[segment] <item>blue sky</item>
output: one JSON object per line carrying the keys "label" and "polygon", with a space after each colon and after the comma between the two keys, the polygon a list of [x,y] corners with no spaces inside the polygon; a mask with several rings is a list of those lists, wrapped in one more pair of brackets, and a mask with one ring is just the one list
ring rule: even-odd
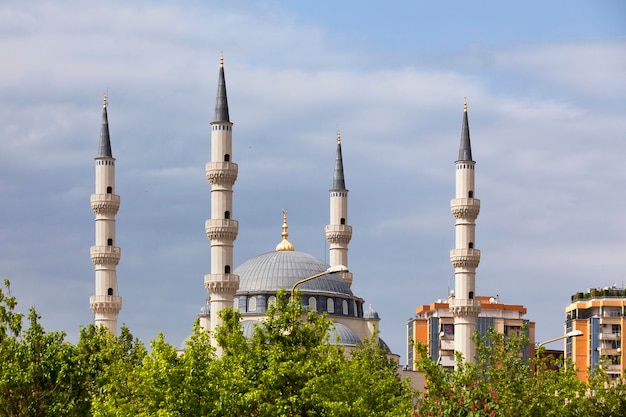
{"label": "blue sky", "polygon": [[337,124],[342,130],[346,183],[350,191],[350,222],[355,230],[350,247],[350,268],[354,275],[353,291],[380,312],[382,336],[396,353],[405,354],[405,323],[417,306],[445,297],[454,277],[448,254],[454,243],[454,222],[448,207],[454,192],[454,165],[460,137],[463,97],[468,96],[470,128],[476,169],[476,196],[482,200],[475,245],[483,252],[477,276],[477,294],[498,295],[503,302],[526,305],[529,319],[536,321],[538,341],[560,335],[569,295],[587,288],[625,283],[626,223],[620,209],[626,204],[624,162],[626,122],[626,7],[623,2],[533,1],[521,3],[400,1],[385,5],[362,2],[132,2],[115,1],[104,3],[33,1],[0,3],[0,193],[0,276],[9,278],[23,308],[35,304],[49,329],[62,329],[75,339],[80,325],[92,321],[87,299],[95,291],[89,249],[94,240],[93,214],[88,203],[94,186],[93,158],[97,149],[103,91],[108,89],[110,129],[122,206],[117,217],[118,245],[123,249],[117,282],[125,303],[119,319],[146,342],[162,330],[174,345],[185,338],[204,299],[203,277],[209,270],[209,243],[204,233],[204,220],[209,217],[210,189],[205,177],[220,52],[224,50],[231,119],[235,123],[233,158],[241,169],[235,187],[233,216],[241,223],[235,250],[235,264],[273,249],[280,240],[281,209],[289,209],[290,240],[298,250],[326,259],[324,227],[328,222],[328,189],[331,185]]}

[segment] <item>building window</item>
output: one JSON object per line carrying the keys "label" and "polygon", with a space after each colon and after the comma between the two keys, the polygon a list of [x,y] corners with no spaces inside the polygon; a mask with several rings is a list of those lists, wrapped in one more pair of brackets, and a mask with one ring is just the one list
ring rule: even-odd
{"label": "building window", "polygon": [[469,248],[472,249],[474,248],[474,243],[473,242],[469,242]]}
{"label": "building window", "polygon": [[113,244],[113,239],[109,238],[107,241],[107,245],[109,246],[112,246]]}
{"label": "building window", "polygon": [[224,273],[226,274],[230,274],[231,273],[231,269],[230,265],[226,265],[224,269]]}
{"label": "building window", "polygon": [[340,220],[340,224],[343,225],[347,224],[346,223],[346,222],[345,218],[341,218]]}
{"label": "building window", "polygon": [[473,198],[474,194],[474,193],[473,191],[469,191],[468,193],[468,197],[471,198]]}
{"label": "building window", "polygon": [[469,293],[469,299],[474,299],[474,293],[475,292],[471,291]]}
{"label": "building window", "polygon": [[309,311],[317,311],[317,301],[315,297],[311,296],[308,300],[308,307]]}
{"label": "building window", "polygon": [[230,219],[230,211],[225,211],[224,214],[225,219]]}
{"label": "building window", "polygon": [[229,154],[225,154],[224,156],[224,160],[225,162],[229,162],[230,160],[230,156]]}
{"label": "building window", "polygon": [[110,186],[108,186],[106,190],[107,194],[112,194],[112,187]]}
{"label": "building window", "polygon": [[348,315],[349,313],[348,304],[347,300],[344,300],[342,301],[343,315]]}
{"label": "building window", "polygon": [[108,288],[107,293],[108,296],[112,296],[114,295],[113,288]]}
{"label": "building window", "polygon": [[327,301],[327,312],[331,314],[335,313],[334,312],[334,301],[332,298],[328,298]]}
{"label": "building window", "polygon": [[272,306],[276,306],[276,297],[274,296],[270,296],[268,299],[268,307]]}
{"label": "building window", "polygon": [[256,311],[257,307],[256,302],[257,301],[255,297],[250,297],[248,301],[248,311]]}

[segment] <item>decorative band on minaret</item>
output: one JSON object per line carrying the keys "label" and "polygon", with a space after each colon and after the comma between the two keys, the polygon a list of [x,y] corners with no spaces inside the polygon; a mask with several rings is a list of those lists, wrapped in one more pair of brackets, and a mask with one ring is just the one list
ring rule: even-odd
{"label": "decorative band on minaret", "polygon": [[449,303],[450,310],[454,317],[454,330],[455,350],[461,353],[465,362],[473,363],[475,359],[475,347],[472,337],[476,327],[476,320],[481,308],[480,302],[475,297],[475,280],[476,270],[480,261],[480,251],[475,248],[475,222],[480,210],[480,200],[475,198],[474,178],[475,168],[475,162],[472,158],[467,109],[467,102],[464,100],[464,111],[458,160],[456,162],[456,189],[455,198],[451,200],[451,211],[455,221],[455,249],[450,251],[450,259],[455,272],[455,292]]}
{"label": "decorative band on minaret", "polygon": [[206,164],[206,177],[211,186],[211,218],[205,222],[206,234],[211,243],[211,273],[204,276],[204,280],[206,289],[210,295],[210,330],[214,330],[216,326],[220,324],[219,311],[227,307],[232,307],[235,294],[239,287],[239,277],[233,273],[233,243],[238,233],[238,222],[232,218],[232,200],[233,186],[238,176],[238,165],[232,162],[232,129],[233,123],[230,123],[225,80],[223,55],[221,58],[214,120],[211,124],[211,161]]}
{"label": "decorative band on minaret", "polygon": [[95,159],[95,193],[90,196],[91,208],[95,215],[95,244],[90,251],[91,259],[95,267],[95,295],[90,297],[90,307],[94,314],[94,321],[96,325],[103,325],[112,333],[117,334],[117,318],[122,306],[122,298],[117,295],[116,274],[116,269],[121,256],[121,249],[116,246],[115,225],[115,218],[120,206],[120,196],[115,193],[115,159],[112,155],[108,124],[107,107],[107,97],[105,93],[104,97],[101,129],[98,155]]}
{"label": "decorative band on minaret", "polygon": [[[329,252],[330,260],[329,265],[332,267],[342,265],[348,267],[348,245],[352,236],[352,228],[348,223],[348,191],[345,186],[341,144],[341,134],[338,130],[337,137],[337,147],[336,160],[333,178],[333,186],[330,191],[330,224],[326,226],[325,231],[326,238],[329,244]],[[340,274],[348,286],[352,285],[353,275],[349,272],[341,272]]]}

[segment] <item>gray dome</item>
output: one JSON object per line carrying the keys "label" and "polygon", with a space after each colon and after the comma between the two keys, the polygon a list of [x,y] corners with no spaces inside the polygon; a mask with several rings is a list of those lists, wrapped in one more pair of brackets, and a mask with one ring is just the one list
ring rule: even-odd
{"label": "gray dome", "polygon": [[373,319],[379,319],[379,315],[376,310],[373,309],[371,305],[370,305],[368,309],[369,310],[364,311],[363,316],[364,318]]}
{"label": "gray dome", "polygon": [[351,329],[344,325],[340,323],[334,322],[334,329],[330,330],[329,335],[329,342],[332,344],[338,344],[346,346],[356,346],[362,343],[359,338]]}
{"label": "gray dome", "polygon": [[388,354],[392,354],[392,352],[388,345],[387,344],[383,339],[379,338],[379,344],[380,348]]}
{"label": "gray dome", "polygon": [[[234,273],[240,277],[240,284],[237,294],[262,293],[274,293],[279,289],[290,291],[293,285],[300,280],[326,271],[330,267],[326,263],[306,253],[294,251],[274,251],[257,256],[245,262],[235,269]],[[303,292],[312,293],[332,293],[352,296],[352,292],[340,275],[335,273],[326,275],[302,284],[297,287]]]}

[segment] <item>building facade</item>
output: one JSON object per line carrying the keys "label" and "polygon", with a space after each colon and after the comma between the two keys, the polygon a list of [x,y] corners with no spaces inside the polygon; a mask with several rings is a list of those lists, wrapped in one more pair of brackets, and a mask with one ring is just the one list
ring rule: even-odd
{"label": "building facade", "polygon": [[[449,301],[454,298],[450,296],[448,300],[438,300],[429,305],[423,305],[417,308],[415,316],[407,322],[407,366],[409,370],[415,370],[415,362],[418,358],[418,353],[416,347],[418,343],[425,345],[431,358],[448,369],[454,369],[455,363],[456,337],[460,336],[456,333],[455,318],[450,309]],[[480,312],[476,319],[476,329],[481,336],[486,335],[490,327],[506,336],[517,334],[523,331],[529,339],[529,345],[522,352],[523,357],[527,359],[534,355],[535,337],[535,323],[523,318],[528,309],[521,305],[507,304],[501,303],[498,297],[478,296],[473,298],[480,304]]]}
{"label": "building facade", "polygon": [[601,366],[611,379],[626,377],[625,370],[626,357],[622,348],[626,340],[623,332],[626,321],[626,288],[613,287],[591,288],[584,292],[580,292],[571,296],[571,304],[566,307],[566,315],[565,332],[582,331],[582,336],[565,338],[565,357],[575,365],[579,379],[587,381],[589,371]]}

